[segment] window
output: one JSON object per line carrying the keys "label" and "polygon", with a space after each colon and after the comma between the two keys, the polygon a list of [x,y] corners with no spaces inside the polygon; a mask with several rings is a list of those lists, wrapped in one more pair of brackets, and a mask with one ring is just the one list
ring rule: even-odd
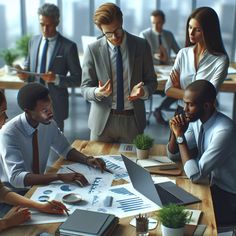
{"label": "window", "polygon": [[[15,47],[15,41],[20,38],[21,34],[21,24],[19,11],[20,7],[20,2],[19,0],[11,1],[0,0],[0,23],[1,21],[0,28],[0,32],[2,32],[0,39],[0,50],[7,48],[11,48]],[[4,63],[1,59],[1,66],[5,64]]]}
{"label": "window", "polygon": [[84,35],[89,35],[90,29],[90,22],[89,5],[90,1],[78,0],[72,0],[70,1],[62,1],[62,20],[61,18],[62,29],[63,35],[75,42],[77,43],[79,52],[82,52],[82,45],[81,36]]}
{"label": "window", "polygon": [[[192,5],[191,1],[187,0],[182,0],[181,2],[177,0],[163,0],[161,1],[161,5],[160,9],[164,11],[166,18],[166,24],[165,22],[164,28],[171,31],[174,35],[176,40],[180,47],[184,47],[185,43],[186,25],[187,20],[192,11]],[[180,9],[181,6],[181,11]]]}
{"label": "window", "polygon": [[120,0],[120,6],[123,13],[124,29],[133,34],[138,35],[142,31],[147,28],[150,27],[150,13],[157,8],[156,7],[155,1],[149,1],[143,0],[135,1]]}

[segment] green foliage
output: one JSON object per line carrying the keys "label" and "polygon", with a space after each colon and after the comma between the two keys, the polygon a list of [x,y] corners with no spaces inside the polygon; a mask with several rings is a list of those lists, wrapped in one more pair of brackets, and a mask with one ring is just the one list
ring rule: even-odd
{"label": "green foliage", "polygon": [[17,51],[14,49],[6,49],[0,52],[0,57],[2,57],[6,64],[7,65],[12,66],[14,61],[15,61],[18,56]]}
{"label": "green foliage", "polygon": [[190,221],[190,213],[187,211],[185,211],[185,207],[174,204],[169,204],[168,206],[164,207],[157,212],[156,215],[159,220],[162,224],[163,225],[170,228],[179,228],[184,227],[184,225]]}
{"label": "green foliage", "polygon": [[19,39],[16,41],[16,48],[19,52],[19,55],[25,58],[26,56],[27,58],[28,52],[28,46],[29,40],[30,40],[32,36],[30,35],[25,35],[23,36]]}
{"label": "green foliage", "polygon": [[133,142],[134,142],[135,146],[139,149],[144,150],[150,149],[153,145],[154,141],[155,140],[150,137],[150,136],[143,134],[139,134],[141,135],[137,135]]}

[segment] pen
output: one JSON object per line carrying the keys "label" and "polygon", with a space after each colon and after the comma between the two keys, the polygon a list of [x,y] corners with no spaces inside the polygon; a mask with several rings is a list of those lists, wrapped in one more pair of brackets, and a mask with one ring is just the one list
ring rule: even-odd
{"label": "pen", "polygon": [[77,173],[77,172],[69,167],[66,167],[66,168],[75,173]]}
{"label": "pen", "polygon": [[110,170],[106,168],[103,170],[111,174],[112,174],[114,173]]}
{"label": "pen", "polygon": [[47,203],[48,203],[56,208],[61,209],[66,212],[67,216],[69,216],[68,210],[64,209],[61,207],[52,203],[53,202],[47,201]]}

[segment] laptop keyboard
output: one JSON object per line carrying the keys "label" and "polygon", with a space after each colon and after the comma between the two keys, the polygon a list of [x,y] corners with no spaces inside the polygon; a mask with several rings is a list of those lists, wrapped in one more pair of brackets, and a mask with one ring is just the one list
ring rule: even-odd
{"label": "laptop keyboard", "polygon": [[182,201],[164,189],[158,185],[156,183],[155,187],[159,194],[159,196],[163,205],[167,205],[171,203],[177,203],[175,204],[182,203]]}

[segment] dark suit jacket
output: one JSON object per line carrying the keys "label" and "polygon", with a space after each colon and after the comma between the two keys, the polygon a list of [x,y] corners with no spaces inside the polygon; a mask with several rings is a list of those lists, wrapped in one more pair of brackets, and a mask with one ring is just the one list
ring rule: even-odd
{"label": "dark suit jacket", "polygon": [[[171,50],[172,50],[177,54],[180,49],[175,39],[173,34],[170,31],[164,30],[161,32],[162,36],[165,40],[163,41],[163,45],[167,50],[168,56],[170,59],[171,54]],[[140,37],[145,38],[148,42],[151,48],[152,54],[153,56],[156,52],[157,53],[159,46],[160,46],[156,36],[153,32],[151,28],[148,28],[140,33]],[[153,58],[155,64],[159,64],[160,63],[157,59]]]}
{"label": "dark suit jacket", "polygon": [[[95,133],[99,135],[102,133],[106,124],[111,110],[112,102],[112,95],[99,101],[95,97],[94,91],[98,86],[99,79],[104,85],[108,79],[112,79],[109,53],[106,38],[104,37],[99,40],[89,45],[85,53],[83,61],[83,67],[81,91],[86,100],[91,101],[91,106],[88,124],[90,129]],[[149,97],[156,90],[157,84],[150,48],[146,40],[137,37],[126,32],[127,39],[128,61],[128,69],[129,91],[131,91],[134,86],[140,82],[144,82],[144,86],[148,89]],[[135,119],[139,132],[143,132],[146,125],[146,119],[145,108],[143,99],[138,99],[133,102]]]}
{"label": "dark suit jacket", "polygon": [[[68,116],[69,105],[68,104],[68,94],[67,87],[76,87],[80,86],[81,80],[81,76],[82,72],[78,55],[77,47],[75,43],[62,36],[61,34],[58,34],[57,41],[54,50],[53,54],[50,61],[48,71],[52,71],[54,73],[59,75],[59,82],[58,86],[53,83],[48,83],[49,92],[52,99],[54,112],[56,117],[61,120],[65,120]],[[38,53],[40,44],[42,37],[41,35],[37,35],[32,38],[29,43],[29,53],[24,65],[25,69],[35,72],[37,68],[38,58]],[[32,82],[36,79],[33,77],[29,79],[29,82]],[[70,73],[68,76],[68,72]]]}

